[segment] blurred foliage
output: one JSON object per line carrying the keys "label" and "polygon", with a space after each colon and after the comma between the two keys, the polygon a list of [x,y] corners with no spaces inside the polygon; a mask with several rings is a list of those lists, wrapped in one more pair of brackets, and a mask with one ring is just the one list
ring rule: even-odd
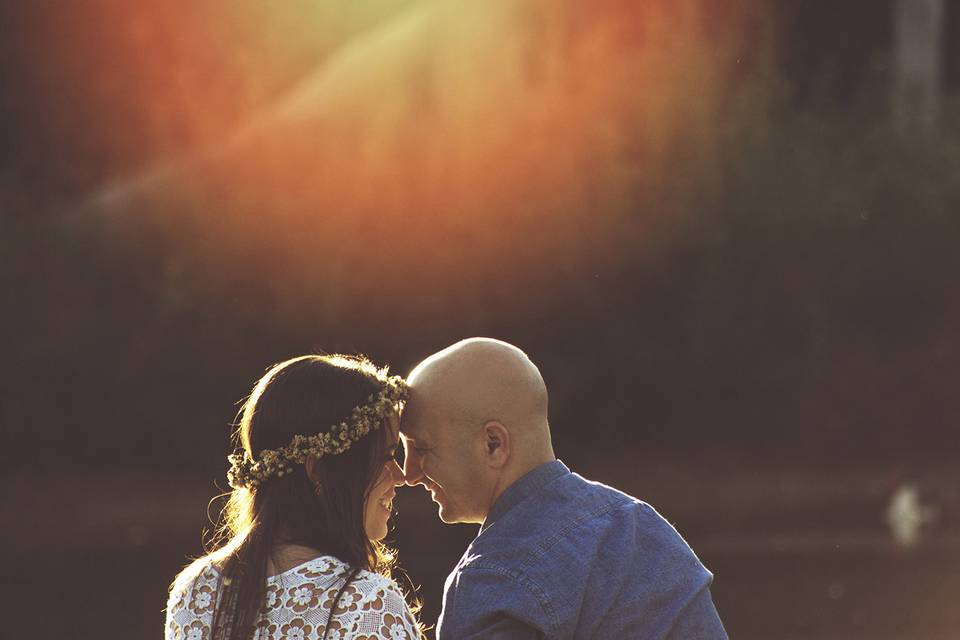
{"label": "blurred foliage", "polygon": [[131,173],[154,162],[157,156],[220,141],[263,106],[353,39],[421,0],[368,0],[362,3],[289,0],[279,4],[248,0],[167,0],[162,3],[133,3],[122,0],[92,0],[80,3],[0,2],[0,67],[6,75],[0,113],[7,145],[0,152],[12,177],[33,190],[74,196],[101,184],[105,177]]}
{"label": "blurred foliage", "polygon": [[[420,358],[462,336],[496,335],[525,347],[541,365],[551,391],[558,453],[569,460],[594,455],[613,446],[683,450],[692,455],[729,450],[732,454],[851,458],[956,453],[960,406],[960,299],[955,295],[960,232],[960,102],[948,102],[939,136],[907,139],[894,134],[886,118],[882,73],[850,95],[819,100],[831,90],[805,76],[791,62],[799,54],[780,41],[776,55],[761,53],[734,76],[713,120],[687,137],[665,137],[659,173],[637,172],[638,157],[649,158],[630,138],[573,170],[595,170],[589,215],[562,231],[508,212],[501,223],[510,262],[484,269],[499,254],[478,244],[470,226],[447,221],[445,250],[428,244],[389,248],[398,225],[433,225],[430,220],[354,217],[297,235],[255,207],[238,212],[245,232],[218,218],[170,218],[128,212],[121,226],[107,218],[83,218],[41,186],[70,168],[50,150],[33,157],[45,160],[33,180],[22,181],[24,169],[5,170],[0,190],[0,254],[8,356],[2,360],[0,429],[14,449],[28,452],[12,464],[218,467],[235,405],[269,363],[307,350],[361,351],[404,372]],[[197,213],[224,194],[194,193]],[[764,18],[754,24],[773,51],[777,45]],[[284,49],[306,60],[321,53],[303,46]],[[408,264],[436,250],[420,271]],[[460,278],[443,281],[433,271],[459,272]],[[644,113],[620,114],[628,123]]]}

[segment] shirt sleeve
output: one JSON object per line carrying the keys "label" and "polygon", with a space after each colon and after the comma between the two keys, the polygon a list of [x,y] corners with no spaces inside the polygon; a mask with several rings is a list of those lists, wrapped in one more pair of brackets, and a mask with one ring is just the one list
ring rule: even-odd
{"label": "shirt sleeve", "polygon": [[469,636],[466,640],[539,640],[545,637],[544,635],[532,627],[518,620],[505,616],[501,616],[496,621],[491,624],[480,629],[475,633]]}
{"label": "shirt sleeve", "polygon": [[509,571],[493,567],[479,567],[473,566],[461,569],[449,579],[444,596],[443,610],[437,625],[437,640],[477,640],[481,639],[516,640],[533,640],[545,637],[556,625],[549,600],[543,590],[528,577],[516,571]]}
{"label": "shirt sleeve", "polygon": [[667,640],[728,640],[728,636],[724,628],[713,602],[709,588],[705,587],[697,593],[694,597],[686,606],[667,637]]}

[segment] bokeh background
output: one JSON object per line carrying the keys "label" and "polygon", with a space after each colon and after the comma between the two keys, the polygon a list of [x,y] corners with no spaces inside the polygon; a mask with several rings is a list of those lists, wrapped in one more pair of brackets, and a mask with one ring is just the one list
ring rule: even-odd
{"label": "bokeh background", "polygon": [[[228,434],[240,401],[269,364],[303,352],[362,352],[404,374],[423,357],[462,337],[487,334],[517,343],[539,364],[548,383],[556,451],[573,469],[649,500],[681,531],[715,575],[714,598],[732,638],[943,639],[960,637],[960,474],[957,470],[960,409],[960,7],[952,0],[365,0],[5,1],[0,6],[0,295],[3,301],[0,407],[4,638],[159,638],[167,585],[189,556],[198,555],[225,480]],[[425,492],[405,488],[392,536],[431,625],[439,610],[442,581],[477,529],[439,524]]]}

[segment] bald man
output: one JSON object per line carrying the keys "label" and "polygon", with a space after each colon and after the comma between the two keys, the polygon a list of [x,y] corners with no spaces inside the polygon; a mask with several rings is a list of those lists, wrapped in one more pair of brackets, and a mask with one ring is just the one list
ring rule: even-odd
{"label": "bald man", "polygon": [[480,523],[480,531],[446,581],[442,612],[437,627],[437,640],[618,638],[672,640],[727,639],[709,591],[712,577],[674,528],[647,504],[607,486],[584,479],[554,457],[548,421],[548,394],[540,372],[523,351],[508,343],[487,338],[474,338],[457,343],[425,359],[407,377],[412,392],[400,420],[406,454],[403,474],[408,485],[423,485],[431,494],[445,523]]}

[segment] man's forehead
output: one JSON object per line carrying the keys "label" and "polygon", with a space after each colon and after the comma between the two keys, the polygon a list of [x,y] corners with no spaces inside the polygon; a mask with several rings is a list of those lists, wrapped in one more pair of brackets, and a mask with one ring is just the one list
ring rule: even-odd
{"label": "man's forehead", "polygon": [[400,435],[408,438],[413,437],[413,432],[415,431],[414,418],[414,414],[408,403],[400,412],[399,429]]}
{"label": "man's forehead", "polygon": [[413,420],[401,418],[400,427],[399,431],[401,436],[406,439],[423,439],[423,428],[415,422]]}
{"label": "man's forehead", "polygon": [[420,407],[415,406],[411,407],[408,403],[401,414],[400,423],[400,432],[406,439],[422,440],[430,435],[429,414]]}

